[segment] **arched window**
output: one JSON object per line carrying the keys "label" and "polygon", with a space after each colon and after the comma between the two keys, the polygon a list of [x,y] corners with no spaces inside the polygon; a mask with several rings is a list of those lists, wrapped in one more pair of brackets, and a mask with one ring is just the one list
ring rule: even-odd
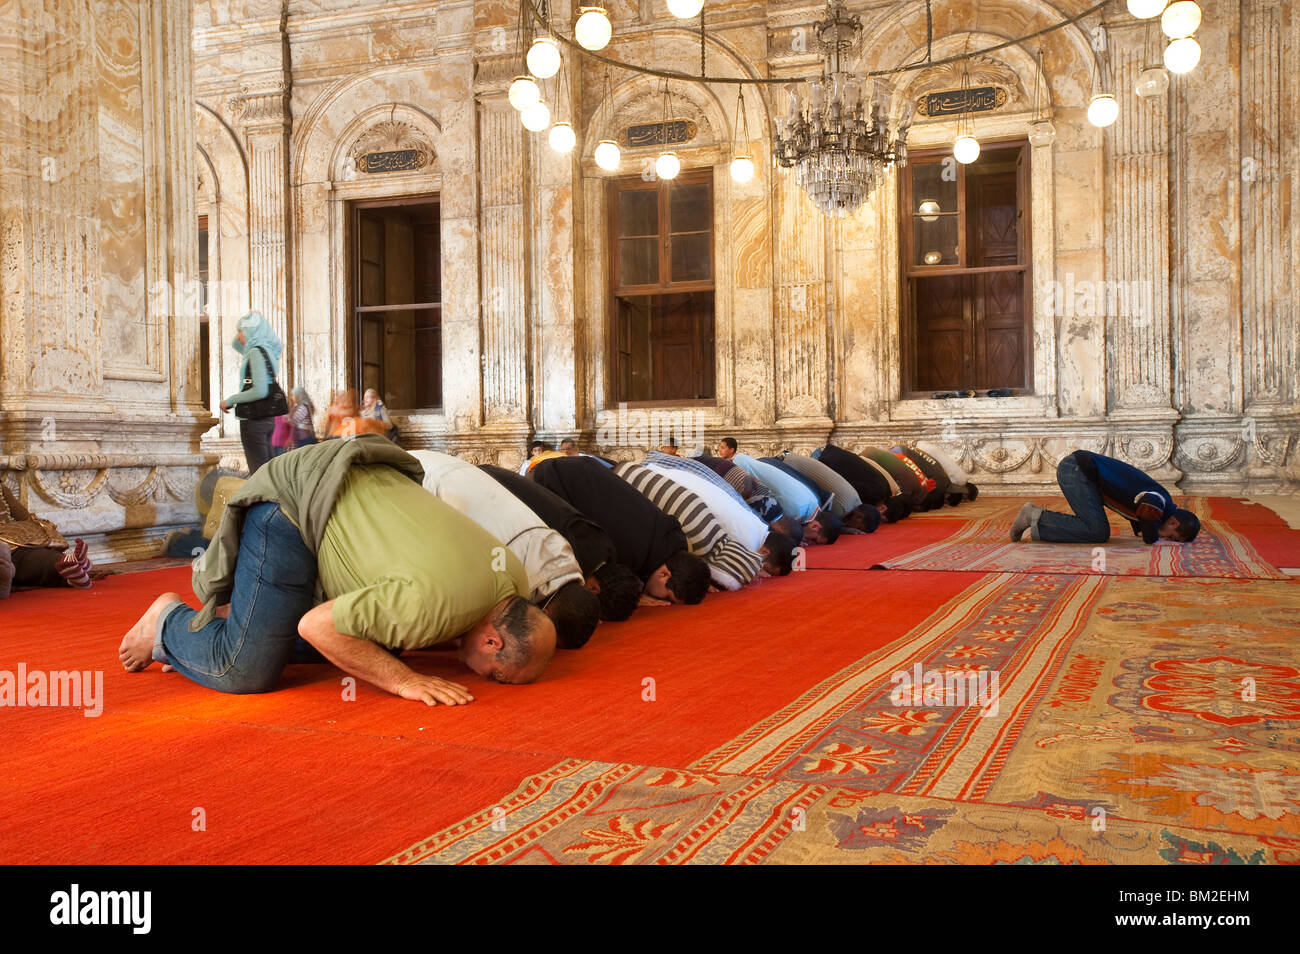
{"label": "arched window", "polygon": [[612,180],[609,187],[613,321],[613,400],[622,402],[705,401],[714,399],[714,281],[712,169],[682,171],[672,180],[636,177]]}
{"label": "arched window", "polygon": [[1029,146],[1022,141],[984,144],[978,159],[967,166],[956,162],[949,149],[914,153],[900,179],[900,257],[903,291],[903,388],[906,397],[925,396],[937,391],[1006,388],[1017,394],[1033,391],[1029,207]]}

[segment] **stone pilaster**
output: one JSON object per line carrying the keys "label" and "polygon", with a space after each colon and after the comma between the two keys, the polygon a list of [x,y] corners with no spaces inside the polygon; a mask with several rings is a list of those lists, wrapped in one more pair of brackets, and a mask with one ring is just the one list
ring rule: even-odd
{"label": "stone pilaster", "polygon": [[827,219],[819,213],[806,194],[796,185],[792,173],[778,176],[776,193],[778,227],[776,257],[776,363],[777,419],[820,419],[827,417],[826,244]]}
{"label": "stone pilaster", "polygon": [[1295,194],[1297,152],[1295,143],[1296,45],[1293,27],[1287,44],[1288,5],[1277,0],[1247,0],[1241,4],[1241,210],[1243,403],[1242,440],[1248,445],[1247,474],[1257,480],[1276,479],[1297,442],[1297,330]]}
{"label": "stone pilaster", "polygon": [[532,136],[520,124],[518,113],[500,95],[480,95],[478,105],[479,139],[480,210],[483,367],[483,416],[485,424],[527,425],[529,336],[528,325],[529,300],[527,222],[525,203],[527,166],[525,136]]}
{"label": "stone pilaster", "polygon": [[96,558],[151,555],[168,529],[194,519],[193,488],[205,458],[195,452],[199,434],[211,420],[197,405],[197,305],[186,292],[196,269],[189,4],[177,0],[149,3],[23,1],[0,9],[0,342],[0,466],[5,482],[31,511],[54,521],[67,536],[85,536]]}
{"label": "stone pilaster", "polygon": [[99,302],[100,250],[96,203],[99,187],[98,107],[90,0],[70,3],[27,0],[5,5],[0,38],[0,204],[0,338],[3,342],[4,372],[0,385],[0,401],[9,416],[25,408],[36,414],[36,430],[43,410],[68,409],[71,403],[87,411],[102,411],[103,375]]}
{"label": "stone pilaster", "polygon": [[289,270],[292,259],[289,175],[289,144],[292,122],[290,107],[290,66],[287,34],[283,15],[273,28],[250,40],[236,103],[238,124],[245,137],[249,168],[250,308],[261,312],[271,323],[286,346],[283,364],[286,377],[292,377],[294,363],[291,291]]}
{"label": "stone pilaster", "polygon": [[[560,155],[549,147],[546,133],[524,133],[530,140],[533,227],[532,246],[536,251],[531,260],[533,291],[530,312],[532,355],[531,367],[532,423],[538,431],[570,433],[576,429],[578,409],[587,402],[580,390],[585,376],[578,373],[580,349],[577,337],[576,280],[577,245],[576,202],[580,180],[579,166],[575,153]],[[576,54],[566,50],[562,53],[567,102],[558,101],[560,74],[548,82],[553,120],[566,120],[578,129],[581,95]],[[551,6],[552,16],[563,23],[572,5],[563,0]]]}
{"label": "stone pilaster", "polygon": [[1113,412],[1155,409],[1170,411],[1169,271],[1169,143],[1167,102],[1163,96],[1148,100],[1133,95],[1134,85],[1148,58],[1144,49],[1146,23],[1110,29],[1109,60],[1114,93],[1120,106],[1120,118],[1107,131],[1106,179],[1108,184],[1107,281],[1104,291],[1109,333],[1110,405]]}

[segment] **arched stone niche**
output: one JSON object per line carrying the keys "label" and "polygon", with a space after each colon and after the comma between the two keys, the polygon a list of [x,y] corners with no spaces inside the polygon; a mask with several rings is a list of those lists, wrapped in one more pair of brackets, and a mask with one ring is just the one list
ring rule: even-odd
{"label": "arched stone niche", "polygon": [[[1078,186],[1103,180],[1103,134],[1083,119],[1096,60],[1084,34],[1074,25],[1029,41],[975,57],[969,66],[971,86],[990,85],[1007,90],[1006,102],[993,112],[973,114],[976,134],[984,142],[1024,138],[1033,119],[1032,104],[1038,72],[1035,53],[1042,48],[1044,80],[1038,96],[1058,131],[1054,144],[1031,148],[1032,330],[1033,393],[992,402],[951,406],[943,401],[902,399],[901,276],[898,254],[898,178],[891,174],[860,213],[844,223],[840,282],[857,264],[879,275],[873,290],[860,283],[855,291],[867,301],[840,298],[848,337],[837,398],[845,420],[953,421],[956,425],[986,426],[995,419],[1098,415],[1106,409],[1100,371],[1106,358],[1103,322],[1061,323],[1049,307],[1052,285],[1060,268],[1100,277],[1104,267],[1103,190]],[[977,33],[951,9],[936,7],[932,56],[935,61],[968,51],[985,49],[1059,21],[1063,15],[1043,3],[1014,1],[982,10]],[[925,6],[910,3],[885,12],[866,25],[873,42],[859,69],[877,69],[925,60]],[[958,64],[912,70],[892,77],[891,116],[928,92],[959,87],[963,68]],[[949,146],[958,133],[958,117],[939,120],[915,114],[908,139],[909,151]],[[1058,219],[1069,226],[1058,231]]]}
{"label": "arched stone niche", "polygon": [[[352,349],[348,304],[349,280],[320,281],[320,275],[347,276],[348,267],[348,205],[351,201],[441,194],[442,188],[441,125],[434,115],[417,101],[429,95],[421,86],[419,71],[377,71],[345,81],[313,103],[295,132],[293,147],[293,164],[295,236],[295,294],[299,319],[295,340],[303,381],[319,407],[327,407],[331,391],[352,385],[348,375],[348,357]],[[401,168],[368,168],[367,156],[394,152],[414,152],[417,160]]]}
{"label": "arched stone niche", "polygon": [[[770,403],[770,355],[742,361],[737,342],[739,313],[767,328],[771,309],[770,146],[766,88],[744,87],[749,143],[740,144],[754,160],[755,176],[745,185],[733,182],[728,170],[736,140],[737,87],[670,80],[670,118],[694,123],[696,132],[690,141],[672,146],[686,170],[710,167],[713,171],[715,282],[715,402],[698,410],[704,427],[735,421],[739,388],[746,390],[746,402]],[[586,86],[601,93],[586,100],[579,147],[582,181],[582,215],[586,222],[575,250],[586,278],[579,320],[583,339],[593,343],[585,362],[587,406],[578,410],[585,427],[594,427],[597,413],[618,403],[610,392],[612,373],[607,344],[611,340],[608,183],[611,179],[637,175],[652,179],[660,146],[623,147],[620,169],[607,173],[595,164],[593,152],[600,139],[616,139],[629,126],[664,121],[664,92],[660,78],[635,73],[604,95],[603,71],[592,71],[586,76]],[[686,72],[699,67],[698,35],[674,30],[620,48],[620,56],[631,62],[649,63]],[[712,75],[751,76],[751,67],[722,41],[709,36],[709,70]],[[770,333],[765,333],[763,347],[770,348]],[[756,376],[747,376],[751,364]]]}
{"label": "arched stone niche", "polygon": [[228,343],[235,337],[235,322],[249,309],[249,284],[248,163],[239,138],[215,110],[201,102],[196,104],[195,118],[198,177],[197,213],[208,217],[208,254],[207,311],[209,327],[209,351],[210,409],[219,421],[204,437],[205,442],[228,441],[238,452],[238,425],[233,416],[220,414],[219,404],[223,397],[240,389],[238,357]]}

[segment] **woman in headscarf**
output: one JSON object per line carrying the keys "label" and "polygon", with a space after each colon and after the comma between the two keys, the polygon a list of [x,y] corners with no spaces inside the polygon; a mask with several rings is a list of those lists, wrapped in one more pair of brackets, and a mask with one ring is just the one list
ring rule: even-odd
{"label": "woman in headscarf", "polygon": [[[272,382],[278,377],[282,345],[268,321],[258,312],[250,312],[241,317],[237,324],[238,334],[231,346],[244,358],[241,368],[241,377],[244,383],[243,390],[223,400],[220,406],[223,412],[239,405],[263,400],[270,394]],[[272,457],[272,434],[274,427],[274,414],[262,417],[242,417],[240,434],[250,476]]]}
{"label": "woman in headscarf", "polygon": [[313,420],[315,413],[314,405],[310,397],[303,387],[299,386],[294,388],[292,392],[292,405],[289,419],[292,426],[293,447],[296,448],[316,443],[316,438]]}

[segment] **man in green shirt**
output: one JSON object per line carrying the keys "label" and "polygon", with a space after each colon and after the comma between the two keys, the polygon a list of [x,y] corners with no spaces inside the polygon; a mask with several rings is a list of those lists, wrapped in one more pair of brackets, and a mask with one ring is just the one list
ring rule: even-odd
{"label": "man in green shirt", "polygon": [[195,574],[195,593],[208,604],[198,614],[173,593],[159,597],[123,641],[119,652],[126,669],[137,672],[157,660],[207,687],[235,694],[273,690],[299,636],[342,669],[396,695],[428,703],[462,704],[474,698],[464,686],[414,671],[389,651],[427,648],[459,639],[458,657],[479,675],[500,683],[526,683],[539,677],[554,652],[555,630],[548,617],[525,599],[529,587],[521,563],[500,541],[421,487],[422,470],[415,460],[379,436],[364,436],[312,446],[271,460],[233,497],[213,548]]}

